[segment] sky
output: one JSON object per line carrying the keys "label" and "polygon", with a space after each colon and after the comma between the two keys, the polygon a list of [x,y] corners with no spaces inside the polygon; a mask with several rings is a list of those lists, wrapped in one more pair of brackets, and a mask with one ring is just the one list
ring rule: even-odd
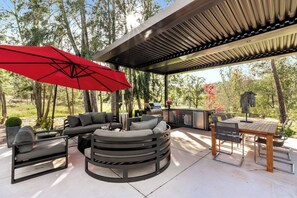
{"label": "sky", "polygon": [[218,67],[211,69],[200,70],[192,71],[184,74],[194,75],[195,76],[202,77],[205,79],[205,83],[212,83],[221,82],[222,80],[220,73],[220,70],[227,70],[227,68],[234,67],[240,67],[244,73],[249,73],[250,71],[250,66],[246,64],[239,64],[237,65],[221,67]]}

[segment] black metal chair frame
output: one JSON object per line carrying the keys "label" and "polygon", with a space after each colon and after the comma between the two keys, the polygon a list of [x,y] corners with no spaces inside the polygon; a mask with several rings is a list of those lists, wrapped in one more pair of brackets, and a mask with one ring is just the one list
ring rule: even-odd
{"label": "black metal chair frame", "polygon": [[[25,145],[29,143],[27,141],[26,143],[14,144],[12,146],[12,157],[11,178],[11,182],[12,184],[26,180],[46,174],[50,173],[67,168],[68,166],[68,136],[60,136],[56,137],[37,140],[30,142],[30,144],[35,144],[40,142],[56,140],[61,138],[65,140],[65,152],[60,153],[52,155],[49,155],[25,161],[17,162],[16,159],[16,155],[18,154],[18,150],[17,146]],[[65,165],[63,166],[44,171],[22,177],[16,179],[15,176],[15,171],[16,169],[34,165],[37,164],[61,158],[65,158]]]}
{"label": "black metal chair frame", "polygon": [[[171,159],[170,142],[170,126],[164,133],[154,134],[148,136],[123,138],[119,137],[103,137],[92,134],[91,141],[91,158],[85,157],[85,172],[92,177],[103,181],[119,183],[139,181],[153,177],[161,173],[169,167]],[[92,172],[89,168],[89,163],[96,166],[112,169],[119,169],[123,171],[123,175],[118,178],[103,176]],[[147,173],[137,176],[129,177],[129,170],[142,167],[149,164],[154,164],[155,168],[154,172]],[[167,160],[164,166],[160,168],[160,162],[163,160]]]}
{"label": "black metal chair frame", "polygon": [[[240,136],[239,132],[238,123],[233,123],[219,122],[215,122],[215,126],[216,132],[215,130],[216,140],[220,141],[219,142],[219,148],[216,155],[215,155],[213,159],[220,162],[235,166],[240,167],[241,167],[242,164],[244,160],[244,134],[241,134]],[[242,141],[243,142],[242,145],[242,156],[240,161],[239,164],[235,164],[230,162],[224,161],[217,159],[217,158],[221,153],[229,155],[232,155],[233,153],[233,148],[234,150],[233,144],[234,142],[238,144],[239,143]],[[221,151],[221,140],[224,144],[224,142],[231,142],[231,152],[227,152]],[[233,128],[226,126],[229,125],[234,125],[235,127]],[[227,125],[225,126],[217,126],[219,125]]]}
{"label": "black metal chair frame", "polygon": [[[285,127],[288,125],[290,127],[292,123],[292,121],[286,120],[286,121],[282,126],[282,131],[278,133],[278,134],[274,136],[273,145],[273,152],[281,153],[286,155],[286,157],[283,157],[275,155],[273,157],[275,162],[276,161],[285,164],[289,165],[292,169],[290,171],[283,169],[275,167],[273,168],[275,169],[284,172],[292,174],[295,174],[294,163],[292,162],[290,152],[291,154],[291,149],[289,148],[284,148],[284,143],[288,138],[285,132]],[[266,165],[262,163],[257,161],[257,144],[258,146],[258,151],[259,157],[264,158],[266,158],[265,153],[262,153],[261,150],[266,150],[266,148],[261,146],[261,145],[265,144],[266,146],[266,139],[260,138],[255,136],[254,141],[254,159],[255,163],[259,165],[266,166]]]}
{"label": "black metal chair frame", "polygon": [[[278,147],[274,148],[274,152],[281,153],[281,154],[285,154],[286,157],[282,157],[282,156],[275,155],[274,158],[282,159],[284,160],[291,161],[292,159],[291,155],[292,149],[287,147],[283,146],[284,142],[288,139],[288,137],[286,133],[286,127],[287,125],[289,129],[292,124],[292,121],[288,119],[287,119],[283,125],[282,125],[281,129],[274,137],[274,138],[280,140],[278,141],[282,143],[281,147]],[[260,150],[259,151],[259,156],[263,158],[264,156],[265,158],[265,153],[262,153],[261,150],[266,150],[266,147],[260,147],[259,145]]]}

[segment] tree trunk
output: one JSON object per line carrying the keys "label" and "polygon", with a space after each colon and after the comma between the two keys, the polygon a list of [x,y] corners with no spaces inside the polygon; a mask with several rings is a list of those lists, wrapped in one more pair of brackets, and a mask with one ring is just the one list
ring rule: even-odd
{"label": "tree trunk", "polygon": [[46,85],[41,85],[42,91],[42,114],[44,118],[45,109],[46,99]]}
{"label": "tree trunk", "polygon": [[100,90],[99,94],[100,102],[100,112],[104,111],[103,110],[103,102],[102,93]]}
{"label": "tree trunk", "polygon": [[150,100],[150,93],[149,89],[150,85],[150,73],[148,72],[144,72],[144,84],[145,82],[144,87],[144,107],[145,109],[148,105]]}
{"label": "tree trunk", "polygon": [[84,90],[83,93],[84,99],[84,103],[85,111],[88,112],[92,112],[92,110],[90,98],[89,91],[88,90]]}
{"label": "tree trunk", "polygon": [[[133,90],[131,87],[129,90],[130,94],[128,100],[128,111],[129,117],[132,117],[133,107],[133,97],[134,99],[133,94]],[[132,76],[132,72],[130,67],[129,70],[128,69],[130,83],[132,84],[132,88],[133,86],[132,81],[133,83]]]}
{"label": "tree trunk", "polygon": [[282,89],[279,78],[275,64],[275,60],[273,58],[271,61],[271,67],[275,83],[275,85],[277,93],[279,105],[280,121],[282,123],[284,123],[286,119],[286,111],[285,106],[284,99],[282,91]]}
{"label": "tree trunk", "polygon": [[53,91],[53,87],[51,84],[50,89],[50,93],[48,99],[47,106],[44,113],[44,118],[47,119],[48,117],[48,113],[49,115],[51,100]]}
{"label": "tree trunk", "polygon": [[139,90],[140,92],[139,88],[139,84],[141,84],[137,82],[137,78],[139,78],[139,75],[136,75],[136,72],[133,68],[133,85],[134,93],[133,93],[135,96],[137,101],[138,107],[138,109],[142,109],[142,107],[140,99]]}
{"label": "tree trunk", "polygon": [[91,92],[90,90],[91,96],[91,104],[93,112],[98,112],[98,107],[97,102],[96,91],[92,90]]}
{"label": "tree trunk", "polygon": [[42,90],[41,83],[37,82],[32,82],[34,83],[33,88],[33,92],[35,100],[35,104],[37,113],[37,121],[38,121],[43,117],[42,112]]}
{"label": "tree trunk", "polygon": [[0,119],[0,123],[3,123],[7,116],[7,111],[6,104],[5,93],[3,91],[2,84],[0,84],[0,97],[1,107],[2,113],[1,111],[2,119],[1,121]]}
{"label": "tree trunk", "polygon": [[69,98],[68,88],[66,86],[65,92],[66,90],[66,98],[68,110],[69,115],[72,115],[71,106]]}
{"label": "tree trunk", "polygon": [[70,115],[74,115],[75,113],[74,109],[75,101],[74,89],[71,89],[72,97],[71,108],[71,112],[72,114]]}

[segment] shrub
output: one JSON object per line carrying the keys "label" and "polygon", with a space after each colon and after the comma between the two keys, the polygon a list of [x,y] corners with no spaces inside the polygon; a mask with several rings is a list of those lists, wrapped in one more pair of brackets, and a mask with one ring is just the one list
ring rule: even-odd
{"label": "shrub", "polygon": [[49,130],[51,126],[51,119],[49,118],[47,119],[43,118],[40,120],[36,121],[36,124],[34,128],[37,129],[39,128]]}
{"label": "shrub", "polygon": [[22,122],[22,120],[18,117],[11,117],[7,119],[5,123],[5,126],[8,127],[21,126]]}

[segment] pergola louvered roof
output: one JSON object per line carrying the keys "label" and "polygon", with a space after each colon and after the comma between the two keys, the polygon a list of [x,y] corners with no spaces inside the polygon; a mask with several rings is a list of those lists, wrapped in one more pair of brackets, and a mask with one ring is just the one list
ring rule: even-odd
{"label": "pergola louvered roof", "polygon": [[177,0],[174,4],[151,18],[144,23],[115,42],[102,51],[95,54],[93,58],[98,61],[107,62],[122,66],[134,68],[144,71],[152,72],[162,74],[170,74],[187,71],[209,68],[219,66],[246,62],[280,56],[291,55],[297,52],[297,0],[182,0]]}

